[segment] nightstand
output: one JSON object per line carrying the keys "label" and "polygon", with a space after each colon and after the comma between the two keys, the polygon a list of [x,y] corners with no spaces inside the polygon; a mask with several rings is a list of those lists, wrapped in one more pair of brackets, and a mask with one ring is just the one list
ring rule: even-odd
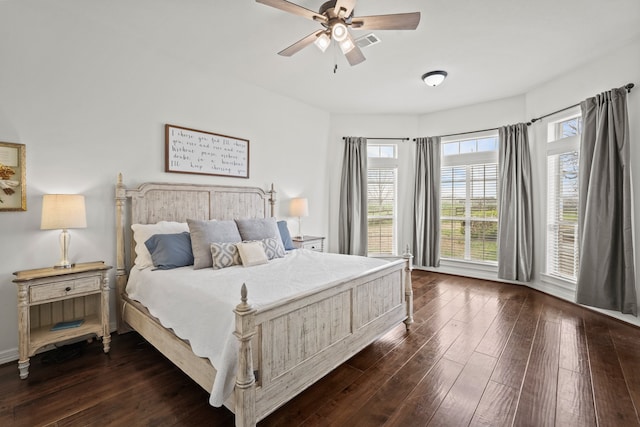
{"label": "nightstand", "polygon": [[[111,267],[102,262],[78,263],[67,269],[49,267],[40,269],[18,271],[14,280],[18,288],[18,320],[19,354],[18,366],[21,379],[27,379],[29,372],[29,360],[40,347],[87,335],[95,335],[102,338],[104,352],[108,353],[110,345],[109,304],[109,292],[107,272]],[[78,326],[52,331],[52,327],[59,322],[67,322],[82,319],[82,324]]]}
{"label": "nightstand", "polygon": [[297,237],[292,237],[293,246],[298,249],[302,248],[320,252],[324,252],[324,243],[325,237],[305,235],[304,234],[303,238]]}

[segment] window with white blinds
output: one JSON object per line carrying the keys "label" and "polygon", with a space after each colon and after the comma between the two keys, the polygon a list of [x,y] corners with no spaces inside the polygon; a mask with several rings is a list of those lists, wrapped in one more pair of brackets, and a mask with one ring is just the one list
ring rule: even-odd
{"label": "window with white blinds", "polygon": [[497,157],[498,139],[496,134],[462,140],[450,140],[442,142],[441,190],[441,230],[440,249],[442,258],[485,263],[495,265],[497,261],[497,238],[498,224],[497,201]]}
{"label": "window with white blinds", "polygon": [[396,222],[397,190],[397,173],[398,169],[397,148],[396,144],[376,144],[368,143],[368,190],[367,211],[368,219],[368,255],[396,255],[396,234],[397,226]]}
{"label": "window with white blinds", "polygon": [[553,276],[575,283],[577,276],[579,257],[578,227],[578,177],[579,155],[579,140],[582,127],[582,121],[580,116],[576,116],[549,123],[547,141],[547,204],[546,227],[546,274]]}

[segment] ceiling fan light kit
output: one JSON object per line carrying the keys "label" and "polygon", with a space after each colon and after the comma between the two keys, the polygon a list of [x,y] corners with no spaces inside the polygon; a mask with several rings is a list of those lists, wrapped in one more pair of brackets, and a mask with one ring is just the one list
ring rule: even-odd
{"label": "ceiling fan light kit", "polygon": [[339,43],[340,48],[343,54],[345,54],[345,55],[350,52],[355,48],[355,44],[350,40],[352,39],[347,38]]}
{"label": "ceiling fan light kit", "polygon": [[434,87],[440,85],[444,81],[448,74],[446,71],[440,70],[432,71],[423,74],[421,78],[426,85]]}
{"label": "ceiling fan light kit", "polygon": [[347,38],[348,34],[347,28],[345,24],[341,22],[337,22],[332,25],[331,33],[333,38],[333,39],[337,41],[337,42],[341,42]]}
{"label": "ceiling fan light kit", "polygon": [[331,41],[330,37],[325,33],[324,32],[319,35],[314,43],[322,52],[325,52],[329,45],[330,45]]}
{"label": "ceiling fan light kit", "polygon": [[255,1],[320,23],[324,28],[313,33],[301,39],[277,54],[284,56],[291,56],[309,45],[314,43],[323,53],[334,39],[351,66],[357,65],[366,59],[350,34],[349,29],[366,30],[415,30],[420,22],[420,12],[354,17],[354,8],[357,0],[329,0],[321,6],[318,13],[285,0],[257,0]]}

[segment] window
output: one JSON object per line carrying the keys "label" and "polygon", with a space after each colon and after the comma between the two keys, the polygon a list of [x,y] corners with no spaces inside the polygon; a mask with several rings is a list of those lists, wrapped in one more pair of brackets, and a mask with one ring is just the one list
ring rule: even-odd
{"label": "window", "polygon": [[368,251],[369,255],[396,255],[396,232],[397,226],[396,222],[397,176],[398,167],[397,144],[382,144],[368,143],[367,149],[368,157]]}
{"label": "window", "polygon": [[498,225],[497,198],[498,136],[494,133],[479,135],[475,138],[460,140],[444,140],[441,144],[442,155],[441,178],[441,231],[440,248],[441,258],[497,264],[497,237]]}
{"label": "window", "polygon": [[548,124],[547,147],[547,208],[546,231],[546,274],[576,283],[577,271],[579,258],[578,233],[578,176],[579,154],[579,136],[582,130],[582,121],[580,116],[574,116],[554,122]]}

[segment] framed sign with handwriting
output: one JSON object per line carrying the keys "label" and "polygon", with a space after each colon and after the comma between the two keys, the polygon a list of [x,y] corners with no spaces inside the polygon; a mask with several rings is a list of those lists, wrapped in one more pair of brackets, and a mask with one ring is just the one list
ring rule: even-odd
{"label": "framed sign with handwriting", "polygon": [[249,178],[249,140],[203,131],[165,124],[165,172],[197,174]]}

